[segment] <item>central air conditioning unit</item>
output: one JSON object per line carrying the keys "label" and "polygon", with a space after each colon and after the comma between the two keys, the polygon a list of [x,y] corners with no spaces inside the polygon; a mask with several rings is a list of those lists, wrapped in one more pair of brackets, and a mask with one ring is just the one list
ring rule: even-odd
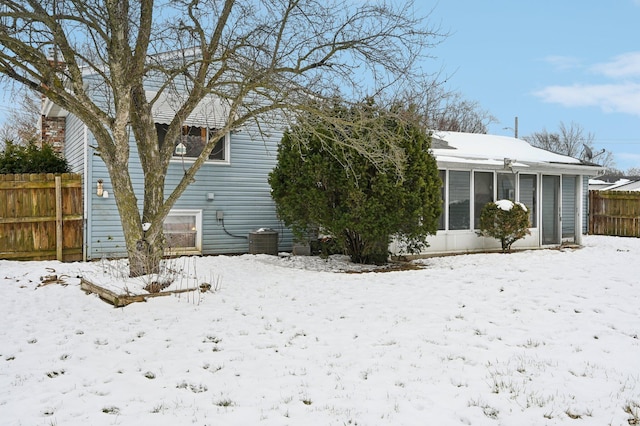
{"label": "central air conditioning unit", "polygon": [[271,229],[261,228],[249,234],[249,254],[261,254],[278,255],[278,232]]}

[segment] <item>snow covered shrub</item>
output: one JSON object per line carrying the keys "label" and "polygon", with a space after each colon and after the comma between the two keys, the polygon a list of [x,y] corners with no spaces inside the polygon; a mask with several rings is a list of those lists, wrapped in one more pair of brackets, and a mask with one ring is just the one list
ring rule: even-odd
{"label": "snow covered shrub", "polygon": [[497,200],[499,201],[487,203],[482,209],[480,219],[480,235],[492,237],[501,241],[502,251],[507,252],[511,250],[511,245],[516,241],[523,238],[530,233],[529,228],[529,220],[527,208],[521,203],[508,200]]}

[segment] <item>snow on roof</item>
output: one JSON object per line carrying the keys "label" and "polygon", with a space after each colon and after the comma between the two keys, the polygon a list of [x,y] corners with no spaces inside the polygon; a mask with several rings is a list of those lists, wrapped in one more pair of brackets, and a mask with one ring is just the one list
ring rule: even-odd
{"label": "snow on roof", "polygon": [[632,180],[623,178],[618,180],[614,184],[610,183],[602,182],[602,184],[594,184],[590,179],[589,185],[596,188],[590,188],[592,189],[597,189],[603,191],[640,191],[640,180]]}
{"label": "snow on roof", "polygon": [[[454,157],[459,159],[492,161],[503,164],[504,159],[511,159],[528,163],[555,163],[577,165],[585,165],[581,161],[575,158],[558,154],[531,146],[527,141],[506,136],[483,134],[440,131],[433,131],[432,138],[438,142],[433,144],[432,151],[438,160],[445,161]],[[513,163],[514,166],[524,166],[524,164]]]}

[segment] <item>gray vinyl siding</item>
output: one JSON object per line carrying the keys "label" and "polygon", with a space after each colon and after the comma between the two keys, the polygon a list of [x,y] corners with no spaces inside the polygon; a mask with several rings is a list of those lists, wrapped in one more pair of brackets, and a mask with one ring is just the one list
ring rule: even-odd
{"label": "gray vinyl siding", "polygon": [[[281,135],[276,133],[265,139],[252,139],[255,132],[241,131],[230,136],[230,164],[205,163],[196,175],[195,180],[186,190],[173,209],[202,210],[202,254],[246,253],[248,249],[248,234],[260,228],[270,228],[279,232],[279,250],[290,250],[292,243],[290,233],[277,218],[267,179],[277,160],[277,148]],[[105,181],[104,188],[111,195],[107,199],[99,198],[91,191],[89,258],[126,256],[125,244],[118,213],[105,166],[99,156],[92,155],[92,168],[93,182],[100,178]],[[132,144],[130,171],[137,193],[141,210],[143,177],[135,145]],[[166,196],[173,189],[183,174],[182,161],[171,162],[166,180]],[[225,228],[216,218],[217,211],[223,211]],[[214,193],[213,201],[207,200],[207,193]],[[190,164],[185,161],[185,168]]]}
{"label": "gray vinyl siding", "polygon": [[65,157],[73,173],[83,173],[84,165],[84,125],[75,115],[67,115],[65,126],[65,148],[64,146]]}

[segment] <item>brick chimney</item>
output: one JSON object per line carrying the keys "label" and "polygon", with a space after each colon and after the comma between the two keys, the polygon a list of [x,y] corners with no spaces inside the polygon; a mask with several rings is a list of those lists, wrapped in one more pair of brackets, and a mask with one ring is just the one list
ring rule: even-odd
{"label": "brick chimney", "polygon": [[66,117],[51,117],[43,115],[42,118],[42,126],[41,130],[42,140],[42,145],[47,144],[51,145],[54,151],[62,155],[64,154],[65,129],[66,125]]}

